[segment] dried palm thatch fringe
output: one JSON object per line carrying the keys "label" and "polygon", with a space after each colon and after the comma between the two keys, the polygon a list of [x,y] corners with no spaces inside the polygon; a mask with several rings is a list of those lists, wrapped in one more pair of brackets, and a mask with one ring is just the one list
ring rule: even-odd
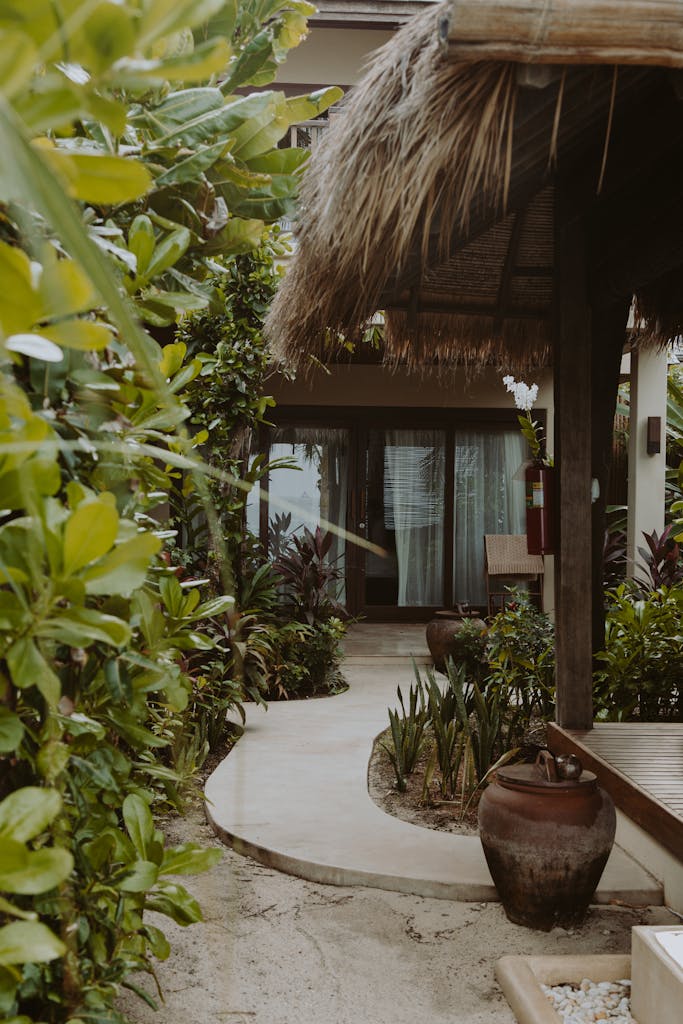
{"label": "dried palm thatch fringe", "polygon": [[[409,252],[421,249],[424,263],[431,233],[437,223],[444,256],[454,225],[466,227],[474,199],[494,210],[504,206],[510,171],[512,129],[516,94],[514,66],[500,63],[450,64],[440,58],[437,24],[443,5],[435,6],[411,21],[374,56],[372,67],[313,155],[302,186],[297,252],[273,305],[266,328],[277,356],[296,364],[304,352],[324,359],[340,334],[355,341],[368,317],[377,309],[391,273],[402,268]],[[463,352],[471,352],[475,340],[469,331],[462,338]],[[451,338],[451,348],[454,355],[458,339]]]}
{"label": "dried palm thatch fringe", "polygon": [[466,376],[471,377],[488,366],[497,366],[516,373],[521,373],[547,366],[551,358],[550,326],[546,320],[518,320],[507,318],[499,326],[492,317],[439,312],[420,311],[415,318],[405,310],[393,309],[385,311],[385,335],[388,364],[393,367],[406,366],[411,369],[426,369],[435,365],[448,369],[456,363],[465,369]]}

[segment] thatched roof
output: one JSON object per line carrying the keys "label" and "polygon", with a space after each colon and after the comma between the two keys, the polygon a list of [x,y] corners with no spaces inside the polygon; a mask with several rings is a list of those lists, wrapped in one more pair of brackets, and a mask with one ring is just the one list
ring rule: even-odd
{"label": "thatched roof", "polygon": [[[608,299],[637,291],[645,314],[674,330],[683,322],[683,305],[665,281],[683,250],[635,267],[619,249],[622,269],[616,277],[602,235],[624,233],[623,219],[636,231],[639,221],[630,215],[634,200],[620,170],[634,140],[652,154],[649,136],[677,99],[662,67],[683,66],[683,5],[676,0],[622,3],[615,0],[461,0],[436,5],[409,22],[380,50],[311,159],[302,190],[297,250],[271,311],[267,328],[278,354],[298,362],[304,353],[329,358],[340,335],[355,341],[375,310],[387,310],[387,357],[412,363],[455,360],[494,361],[513,367],[545,361],[551,344],[556,210],[553,189],[558,180],[576,180],[588,205],[601,196],[596,218],[595,279]],[[669,148],[683,143],[680,112],[666,135]],[[521,70],[519,63],[541,61],[541,73]]]}

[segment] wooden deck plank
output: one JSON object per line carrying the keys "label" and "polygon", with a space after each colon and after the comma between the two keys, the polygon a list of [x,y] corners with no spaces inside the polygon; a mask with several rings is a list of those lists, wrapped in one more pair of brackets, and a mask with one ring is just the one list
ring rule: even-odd
{"label": "wooden deck plank", "polygon": [[592,730],[569,730],[550,723],[548,743],[554,753],[577,753],[587,769],[596,772],[601,786],[609,792],[618,808],[683,861],[683,723],[597,723]]}

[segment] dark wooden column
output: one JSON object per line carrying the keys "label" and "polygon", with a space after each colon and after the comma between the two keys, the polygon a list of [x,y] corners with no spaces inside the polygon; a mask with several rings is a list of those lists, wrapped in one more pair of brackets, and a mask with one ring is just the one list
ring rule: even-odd
{"label": "dark wooden column", "polygon": [[605,614],[604,603],[604,573],[603,558],[606,523],[606,498],[613,451],[614,419],[630,297],[607,309],[593,310],[592,327],[592,474],[599,482],[600,494],[592,509],[593,536],[592,623],[593,653],[604,647]]}
{"label": "dark wooden column", "polygon": [[555,426],[555,459],[557,467],[559,544],[556,559],[556,717],[559,725],[567,728],[588,729],[592,727],[592,622],[591,407],[591,313],[588,299],[586,250],[584,225],[560,200],[557,209],[556,232],[556,313],[554,365]]}

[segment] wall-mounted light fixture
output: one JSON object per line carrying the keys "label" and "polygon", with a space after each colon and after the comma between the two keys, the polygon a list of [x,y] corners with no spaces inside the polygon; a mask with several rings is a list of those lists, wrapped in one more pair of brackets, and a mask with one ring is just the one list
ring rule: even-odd
{"label": "wall-mounted light fixture", "polygon": [[649,416],[647,422],[647,451],[648,455],[653,455],[661,452],[661,417],[657,416]]}

